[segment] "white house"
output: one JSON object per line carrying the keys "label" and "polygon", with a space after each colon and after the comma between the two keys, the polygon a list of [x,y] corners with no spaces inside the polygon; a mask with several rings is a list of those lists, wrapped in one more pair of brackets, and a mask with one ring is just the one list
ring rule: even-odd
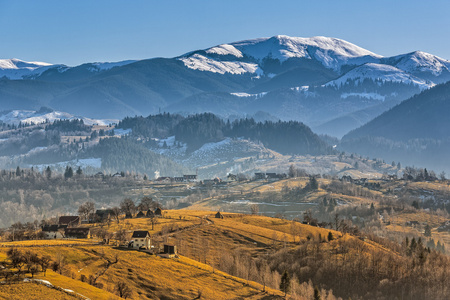
{"label": "white house", "polygon": [[150,235],[148,231],[134,231],[132,237],[132,239],[129,245],[129,247],[136,249],[142,249],[140,248],[150,249],[151,245],[151,240]]}

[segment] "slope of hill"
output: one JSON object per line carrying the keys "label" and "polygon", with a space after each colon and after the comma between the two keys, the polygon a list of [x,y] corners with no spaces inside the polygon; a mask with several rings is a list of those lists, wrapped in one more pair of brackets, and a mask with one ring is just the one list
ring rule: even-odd
{"label": "slope of hill", "polygon": [[450,110],[450,84],[446,83],[424,92],[405,101],[386,112],[370,122],[345,136],[343,140],[366,136],[383,137],[394,140],[406,141],[412,139],[419,138],[445,139],[450,137],[448,129],[450,125],[450,120],[447,115]]}
{"label": "slope of hill", "polygon": [[448,154],[450,149],[450,135],[448,130],[450,123],[448,116],[450,109],[450,84],[446,83],[435,87],[411,98],[401,103],[368,123],[344,136],[342,140],[341,147],[347,151],[356,152],[366,155],[372,155],[390,160],[398,160],[405,164],[412,164],[430,168],[439,171],[450,171],[449,158]]}
{"label": "slope of hill", "polygon": [[[342,138],[345,134],[349,133],[352,129],[359,128],[384,112],[388,110],[401,102],[401,100],[392,100],[388,101],[384,101],[380,103],[361,110],[355,111],[351,113],[341,116],[316,126],[312,127],[313,131],[319,134],[327,134],[338,138]],[[358,93],[360,94],[347,94],[347,97],[354,97],[361,98],[365,97],[369,98],[378,97],[385,97],[378,94]]]}
{"label": "slope of hill", "polygon": [[[370,235],[370,238],[348,232],[351,228],[343,226],[345,232],[303,224],[297,221],[252,215],[222,213],[220,218],[212,218],[214,212],[185,210],[169,211],[157,220],[164,224],[156,230],[151,229],[152,225],[143,218],[123,219],[109,227],[99,224],[83,225],[89,227],[96,238],[101,235],[110,236],[112,245],[104,245],[95,244],[96,239],[85,240],[85,244],[67,240],[61,241],[47,240],[28,242],[3,242],[0,252],[0,260],[8,272],[14,272],[11,260],[4,254],[13,247],[26,246],[17,248],[21,253],[24,249],[41,257],[48,255],[53,261],[60,262],[55,272],[48,270],[45,277],[40,271],[35,277],[49,280],[53,284],[92,298],[114,297],[109,292],[119,294],[119,282],[128,287],[128,297],[132,299],[190,299],[194,298],[219,299],[281,299],[283,294],[279,289],[283,272],[288,272],[290,283],[289,296],[296,299],[312,299],[315,285],[322,296],[335,300],[337,296],[370,299],[393,299],[403,296],[421,299],[444,299],[448,292],[448,257],[426,247],[419,241],[399,243]],[[177,246],[178,258],[164,259],[148,252],[132,250],[113,245],[129,241],[129,237],[113,238],[112,232],[119,229],[128,236],[134,230],[151,230],[152,236],[153,251],[159,252],[163,244],[169,243]],[[177,226],[187,222],[194,222],[193,226]]]}
{"label": "slope of hill", "polygon": [[374,81],[379,81],[382,83],[386,81],[391,82],[399,82],[408,85],[410,84],[418,86],[421,90],[427,89],[433,86],[432,82],[427,82],[424,80],[411,75],[400,69],[387,65],[378,64],[374,63],[368,63],[355,68],[339,78],[326,84],[331,85],[339,86],[343,85],[347,83],[347,81],[354,80],[356,85],[360,84],[366,79],[370,79]]}

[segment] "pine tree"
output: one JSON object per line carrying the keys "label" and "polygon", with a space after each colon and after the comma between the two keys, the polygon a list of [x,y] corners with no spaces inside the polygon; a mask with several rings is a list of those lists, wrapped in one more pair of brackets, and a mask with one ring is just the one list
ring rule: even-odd
{"label": "pine tree", "polygon": [[65,179],[68,179],[73,177],[73,169],[71,167],[67,166],[66,167],[64,175]]}
{"label": "pine tree", "polygon": [[79,166],[76,172],[77,175],[80,176],[82,175],[82,170],[80,166]]}
{"label": "pine tree", "polygon": [[320,293],[319,289],[316,287],[314,289],[314,294],[313,299],[316,300],[321,300]]}
{"label": "pine tree", "polygon": [[281,278],[280,286],[280,290],[284,292],[284,296],[286,297],[286,294],[289,292],[290,288],[290,277],[287,271],[285,270]]}
{"label": "pine tree", "polygon": [[327,236],[328,241],[332,241],[334,239],[333,236],[332,232],[330,231],[328,234],[328,238]]}
{"label": "pine tree", "polygon": [[45,171],[45,172],[47,179],[50,179],[52,174],[52,172],[49,166],[48,166]]}

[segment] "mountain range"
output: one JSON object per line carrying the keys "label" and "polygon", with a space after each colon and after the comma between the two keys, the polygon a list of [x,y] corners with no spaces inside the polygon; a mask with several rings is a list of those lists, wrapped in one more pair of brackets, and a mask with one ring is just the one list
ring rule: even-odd
{"label": "mountain range", "polygon": [[[408,98],[438,84],[450,80],[450,61],[419,51],[391,57],[384,57],[340,39],[324,37],[300,38],[281,35],[218,45],[207,49],[193,51],[175,58],[158,58],[136,61],[125,61],[114,63],[88,63],[73,67],[36,62],[29,63],[15,59],[0,60],[0,104],[4,110],[18,109],[37,110],[43,106],[77,115],[82,115],[91,118],[121,118],[128,115],[146,115],[162,111],[175,112],[184,114],[210,112],[226,117],[233,115],[243,116],[262,111],[282,120],[299,120],[312,127],[315,131],[340,137]],[[363,110],[366,117],[360,118],[351,115]]]}

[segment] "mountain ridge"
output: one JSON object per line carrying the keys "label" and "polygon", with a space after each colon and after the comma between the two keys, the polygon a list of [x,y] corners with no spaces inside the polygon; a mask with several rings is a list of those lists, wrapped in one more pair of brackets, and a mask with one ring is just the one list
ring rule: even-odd
{"label": "mountain ridge", "polygon": [[[132,115],[147,115],[164,111],[189,113],[212,112],[225,117],[236,114],[252,114],[258,111],[267,112],[282,120],[297,120],[314,127],[347,114],[378,105],[385,101],[402,101],[423,90],[450,79],[450,61],[419,51],[392,57],[383,57],[344,40],[324,37],[300,38],[280,35],[272,37],[247,40],[217,45],[209,48],[192,51],[174,58],[159,58],[111,63],[88,63],[73,67],[63,65],[37,66],[32,70],[24,69],[14,69],[16,79],[10,80],[0,71],[0,103],[4,109],[21,109],[36,110],[43,106],[77,115],[93,118],[121,118]],[[240,94],[259,94],[255,99],[232,96]],[[351,122],[341,128],[343,132],[354,129],[355,123]],[[369,119],[375,118],[377,110],[372,110],[373,114],[368,115]]]}

